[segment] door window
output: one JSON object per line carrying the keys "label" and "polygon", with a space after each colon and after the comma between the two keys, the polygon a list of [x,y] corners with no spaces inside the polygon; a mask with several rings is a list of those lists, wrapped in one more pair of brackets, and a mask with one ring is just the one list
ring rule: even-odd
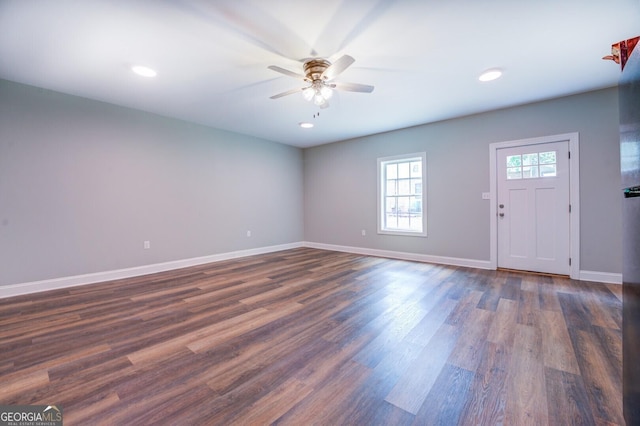
{"label": "door window", "polygon": [[557,155],[556,151],[546,151],[544,152],[538,152],[514,155],[510,155],[506,157],[506,180],[540,178],[551,177],[555,177],[557,173]]}

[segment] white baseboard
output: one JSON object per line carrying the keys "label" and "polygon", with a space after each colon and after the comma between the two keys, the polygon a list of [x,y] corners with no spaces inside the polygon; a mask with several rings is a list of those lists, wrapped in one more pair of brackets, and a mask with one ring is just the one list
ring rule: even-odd
{"label": "white baseboard", "polygon": [[[483,269],[494,269],[489,261],[428,255],[412,253],[328,244],[309,242],[292,243],[230,252],[206,256],[116,270],[16,284],[0,287],[0,299],[15,296],[71,287],[133,277],[172,270],[209,263],[250,256],[304,247],[404,260],[414,261]],[[622,274],[591,271],[580,271],[580,280],[616,284],[622,284]]]}
{"label": "white baseboard", "polygon": [[[304,242],[302,246],[313,248],[358,254],[406,260],[466,267],[492,270],[496,268],[492,266],[490,261],[427,255],[411,253],[353,247],[310,242]],[[593,271],[579,271],[579,279],[585,281],[598,282],[610,284],[622,284],[622,274],[616,273],[609,273]]]}
{"label": "white baseboard", "polygon": [[622,274],[618,273],[610,273],[591,271],[585,271],[581,270],[579,279],[583,281],[588,281],[605,283],[612,284],[622,284]]}
{"label": "white baseboard", "polygon": [[304,247],[344,252],[381,257],[398,259],[403,260],[415,261],[448,265],[484,269],[492,269],[489,261],[428,255],[405,252],[363,248],[310,242],[303,242]]}
{"label": "white baseboard", "polygon": [[71,287],[119,279],[129,278],[144,275],[226,260],[274,252],[296,248],[303,247],[303,243],[294,243],[250,249],[180,260],[116,270],[52,279],[16,284],[0,287],[0,299],[15,296]]}

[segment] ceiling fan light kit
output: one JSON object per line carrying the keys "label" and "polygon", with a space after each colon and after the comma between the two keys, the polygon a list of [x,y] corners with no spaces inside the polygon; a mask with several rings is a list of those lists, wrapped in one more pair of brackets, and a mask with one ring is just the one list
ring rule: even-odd
{"label": "ceiling fan light kit", "polygon": [[333,92],[330,86],[319,82],[314,81],[312,85],[302,90],[303,96],[307,101],[313,101],[316,106],[321,106],[327,102],[332,96]]}
{"label": "ceiling fan light kit", "polygon": [[300,89],[294,89],[271,96],[271,99],[275,99],[295,93],[301,90],[304,99],[322,108],[329,107],[328,100],[332,97],[334,89],[356,92],[371,93],[374,88],[373,86],[351,83],[332,83],[333,80],[353,63],[355,59],[348,55],[343,55],[334,63],[322,58],[316,58],[310,59],[304,62],[303,67],[304,75],[276,66],[267,67],[272,70],[288,76],[300,79],[311,85]]}

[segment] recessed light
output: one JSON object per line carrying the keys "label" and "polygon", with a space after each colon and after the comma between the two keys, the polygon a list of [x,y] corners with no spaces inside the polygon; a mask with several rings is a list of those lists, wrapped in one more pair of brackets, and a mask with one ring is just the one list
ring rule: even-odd
{"label": "recessed light", "polygon": [[154,77],[158,74],[157,73],[156,71],[150,68],[143,66],[136,65],[138,66],[132,66],[132,71],[137,74],[144,77]]}
{"label": "recessed light", "polygon": [[314,126],[314,124],[313,123],[305,122],[300,122],[299,125],[302,128],[308,129],[309,128],[313,128]]}
{"label": "recessed light", "polygon": [[491,81],[497,79],[502,76],[502,71],[498,69],[491,69],[484,72],[480,75],[478,79],[483,82],[486,82]]}

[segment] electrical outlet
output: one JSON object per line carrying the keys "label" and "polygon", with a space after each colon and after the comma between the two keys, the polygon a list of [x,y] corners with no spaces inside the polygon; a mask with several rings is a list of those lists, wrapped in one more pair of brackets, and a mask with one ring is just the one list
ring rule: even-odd
{"label": "electrical outlet", "polygon": [[251,237],[251,231],[249,230],[247,230],[246,235],[247,237]]}
{"label": "electrical outlet", "polygon": [[364,236],[366,236],[366,230],[364,229],[361,230],[361,235]]}
{"label": "electrical outlet", "polygon": [[488,192],[483,192],[482,195],[482,199],[487,200],[491,199],[490,198],[490,193]]}
{"label": "electrical outlet", "polygon": [[145,248],[143,249],[150,249],[150,241],[144,241],[143,247]]}

